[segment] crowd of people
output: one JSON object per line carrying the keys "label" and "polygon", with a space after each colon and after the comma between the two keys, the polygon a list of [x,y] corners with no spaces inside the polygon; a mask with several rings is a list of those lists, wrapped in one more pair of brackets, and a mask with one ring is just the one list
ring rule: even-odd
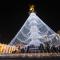
{"label": "crowd of people", "polygon": [[[47,53],[48,52],[48,53],[60,53],[60,45],[59,46],[52,45],[52,46],[47,43],[44,46],[43,44],[40,44],[39,46],[36,47],[36,46],[33,45],[26,46],[24,47],[24,46],[21,48],[22,45],[21,46],[17,46],[17,47],[14,46],[9,46],[8,44],[7,46],[4,45],[0,45],[0,53],[2,52],[2,53]],[[7,47],[5,48],[5,47]],[[4,48],[3,47],[4,47]],[[18,48],[17,48],[18,47]],[[3,49],[2,48],[3,48]],[[8,49],[7,48],[8,48]],[[16,48],[17,48],[17,49]],[[18,50],[17,50],[18,49]]]}
{"label": "crowd of people", "polygon": [[27,53],[32,52],[32,53],[35,52],[33,53],[37,52],[40,53],[38,52],[43,53],[43,52],[47,53],[45,52],[52,53],[50,52],[55,53],[59,53],[60,51],[60,46],[56,46],[54,45],[50,46],[48,43],[44,46],[43,44],[40,44],[40,46],[36,47],[32,45],[26,47],[21,49],[22,54],[23,53]]}

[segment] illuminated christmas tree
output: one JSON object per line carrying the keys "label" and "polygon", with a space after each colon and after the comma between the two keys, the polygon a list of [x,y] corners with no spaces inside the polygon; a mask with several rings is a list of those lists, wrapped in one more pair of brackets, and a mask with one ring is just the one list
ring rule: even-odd
{"label": "illuminated christmas tree", "polygon": [[[28,18],[25,23],[24,23],[22,27],[18,32],[15,37],[14,37],[10,43],[10,45],[15,45],[19,43],[23,43],[27,45],[32,44],[39,45],[40,43],[49,42],[50,40],[50,44],[53,44],[51,45],[55,44],[55,45],[60,43],[60,36],[57,35],[59,34],[57,34],[46,24],[38,17],[34,11],[34,7],[33,5],[30,9],[30,14]],[[56,39],[56,37],[57,37],[57,38]],[[55,41],[54,42],[54,40],[55,40]]]}

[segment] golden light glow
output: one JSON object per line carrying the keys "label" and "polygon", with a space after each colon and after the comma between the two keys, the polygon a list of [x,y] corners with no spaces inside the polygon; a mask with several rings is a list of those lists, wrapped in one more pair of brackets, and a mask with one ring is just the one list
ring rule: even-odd
{"label": "golden light glow", "polygon": [[30,12],[34,12],[35,11],[34,7],[36,6],[32,5],[31,5],[29,10]]}
{"label": "golden light glow", "polygon": [[4,44],[1,44],[0,42],[0,54],[8,53],[12,53],[13,51],[17,50],[17,47]]}

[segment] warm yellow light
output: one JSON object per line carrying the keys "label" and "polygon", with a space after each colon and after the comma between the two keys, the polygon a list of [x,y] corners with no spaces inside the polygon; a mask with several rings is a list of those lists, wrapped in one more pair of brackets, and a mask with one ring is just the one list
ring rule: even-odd
{"label": "warm yellow light", "polygon": [[18,49],[14,46],[7,45],[5,44],[1,44],[0,42],[0,54],[8,53],[12,53],[14,51]]}
{"label": "warm yellow light", "polygon": [[34,8],[36,6],[32,5],[31,5],[29,10],[31,11],[29,12],[34,12],[35,11]]}

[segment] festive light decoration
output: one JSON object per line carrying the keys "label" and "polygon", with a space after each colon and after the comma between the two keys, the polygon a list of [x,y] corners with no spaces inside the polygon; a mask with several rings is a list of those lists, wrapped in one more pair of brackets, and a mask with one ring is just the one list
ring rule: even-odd
{"label": "festive light decoration", "polygon": [[0,54],[5,54],[3,53],[7,54],[5,53],[11,53],[15,51],[15,50],[19,50],[18,49],[17,47],[4,44],[1,44],[0,42]]}
{"label": "festive light decoration", "polygon": [[29,10],[30,12],[34,12],[35,11],[34,7],[36,6],[32,5],[31,5]]}

